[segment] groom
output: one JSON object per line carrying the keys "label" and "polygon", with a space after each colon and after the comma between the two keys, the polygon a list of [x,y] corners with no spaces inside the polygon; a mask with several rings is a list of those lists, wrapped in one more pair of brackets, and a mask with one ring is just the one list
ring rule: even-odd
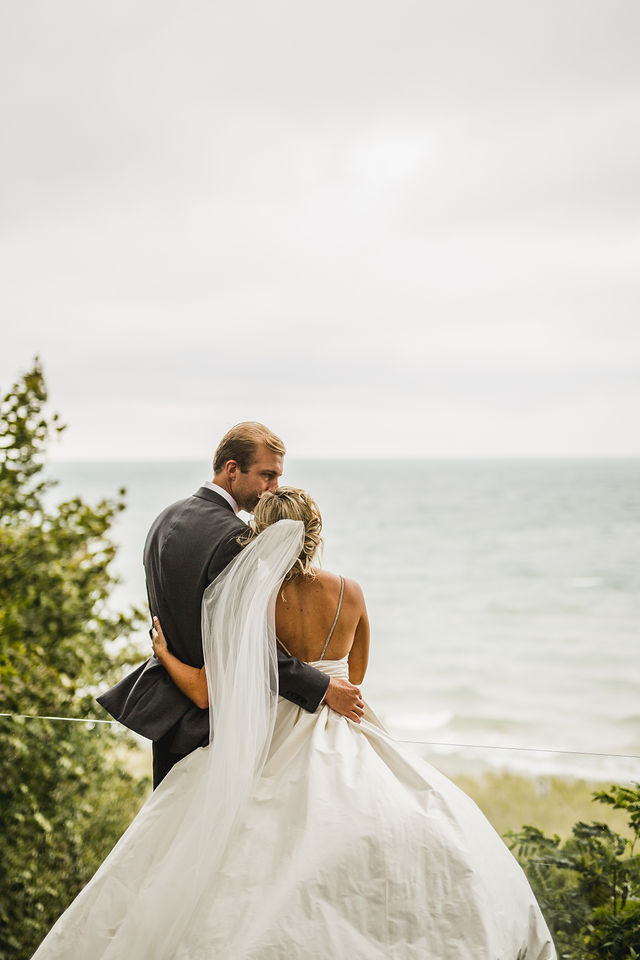
{"label": "groom", "polygon": [[[144,563],[150,614],[158,616],[172,653],[191,666],[202,668],[201,605],[204,590],[242,549],[237,540],[249,528],[236,516],[240,509],[251,513],[263,492],[276,490],[282,473],[285,447],[276,435],[259,423],[247,422],[236,425],[224,436],[215,453],[213,482],[205,482],[193,496],[167,507],[152,524],[144,547]],[[155,789],[174,764],[198,747],[206,744],[209,738],[208,709],[199,708],[179,690],[154,656],[97,699],[114,718],[153,742],[153,780]],[[278,649],[279,694],[311,713],[323,702],[340,714],[359,722],[364,710],[359,689],[348,681],[330,677]]]}

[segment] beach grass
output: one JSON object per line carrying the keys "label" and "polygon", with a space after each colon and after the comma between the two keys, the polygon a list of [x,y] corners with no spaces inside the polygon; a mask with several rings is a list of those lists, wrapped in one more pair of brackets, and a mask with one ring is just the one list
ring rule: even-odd
{"label": "beach grass", "polygon": [[593,791],[605,789],[612,784],[558,776],[528,776],[503,771],[482,773],[472,777],[462,774],[449,777],[475,801],[499,834],[503,836],[509,831],[518,831],[524,825],[533,825],[548,835],[558,834],[563,839],[568,837],[574,824],[579,821],[593,821],[606,822],[613,830],[626,836],[631,836],[624,811],[619,811],[592,799]]}

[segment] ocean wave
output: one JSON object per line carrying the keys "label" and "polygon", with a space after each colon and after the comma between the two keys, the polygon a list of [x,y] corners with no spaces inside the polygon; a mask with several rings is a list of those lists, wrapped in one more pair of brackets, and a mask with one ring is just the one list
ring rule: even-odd
{"label": "ocean wave", "polygon": [[428,731],[439,730],[449,725],[453,718],[454,714],[450,711],[443,710],[435,713],[418,713],[396,714],[389,715],[384,718],[385,725],[392,729],[405,732]]}
{"label": "ocean wave", "polygon": [[579,576],[577,577],[570,578],[568,582],[569,586],[576,588],[583,589],[593,588],[602,584],[602,577],[596,576]]}

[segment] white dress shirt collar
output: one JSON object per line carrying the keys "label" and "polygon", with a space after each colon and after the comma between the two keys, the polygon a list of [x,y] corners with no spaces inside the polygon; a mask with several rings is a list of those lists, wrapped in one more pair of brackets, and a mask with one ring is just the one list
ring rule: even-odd
{"label": "white dress shirt collar", "polygon": [[237,516],[240,508],[236,501],[230,493],[215,483],[209,481],[205,481],[203,486],[215,492],[226,500],[230,505]]}

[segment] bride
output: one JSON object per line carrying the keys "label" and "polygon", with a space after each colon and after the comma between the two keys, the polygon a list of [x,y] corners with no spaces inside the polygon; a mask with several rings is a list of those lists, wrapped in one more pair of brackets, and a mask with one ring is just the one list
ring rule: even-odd
{"label": "bride", "polygon": [[552,960],[556,955],[547,927],[521,868],[475,804],[439,771],[399,749],[367,705],[362,723],[354,723],[322,705],[313,715],[277,696],[277,643],[327,674],[360,683],[366,670],[369,636],[365,603],[358,584],[312,566],[320,541],[321,519],[316,503],[302,490],[284,487],[261,498],[255,511],[254,532],[246,547],[204,593],[202,612],[205,671],[189,667],[172,657],[157,621],[153,648],[173,678],[195,702],[209,702],[212,742],[183,758],[163,780],[92,879],[44,939],[32,960],[296,960],[418,960]]}

